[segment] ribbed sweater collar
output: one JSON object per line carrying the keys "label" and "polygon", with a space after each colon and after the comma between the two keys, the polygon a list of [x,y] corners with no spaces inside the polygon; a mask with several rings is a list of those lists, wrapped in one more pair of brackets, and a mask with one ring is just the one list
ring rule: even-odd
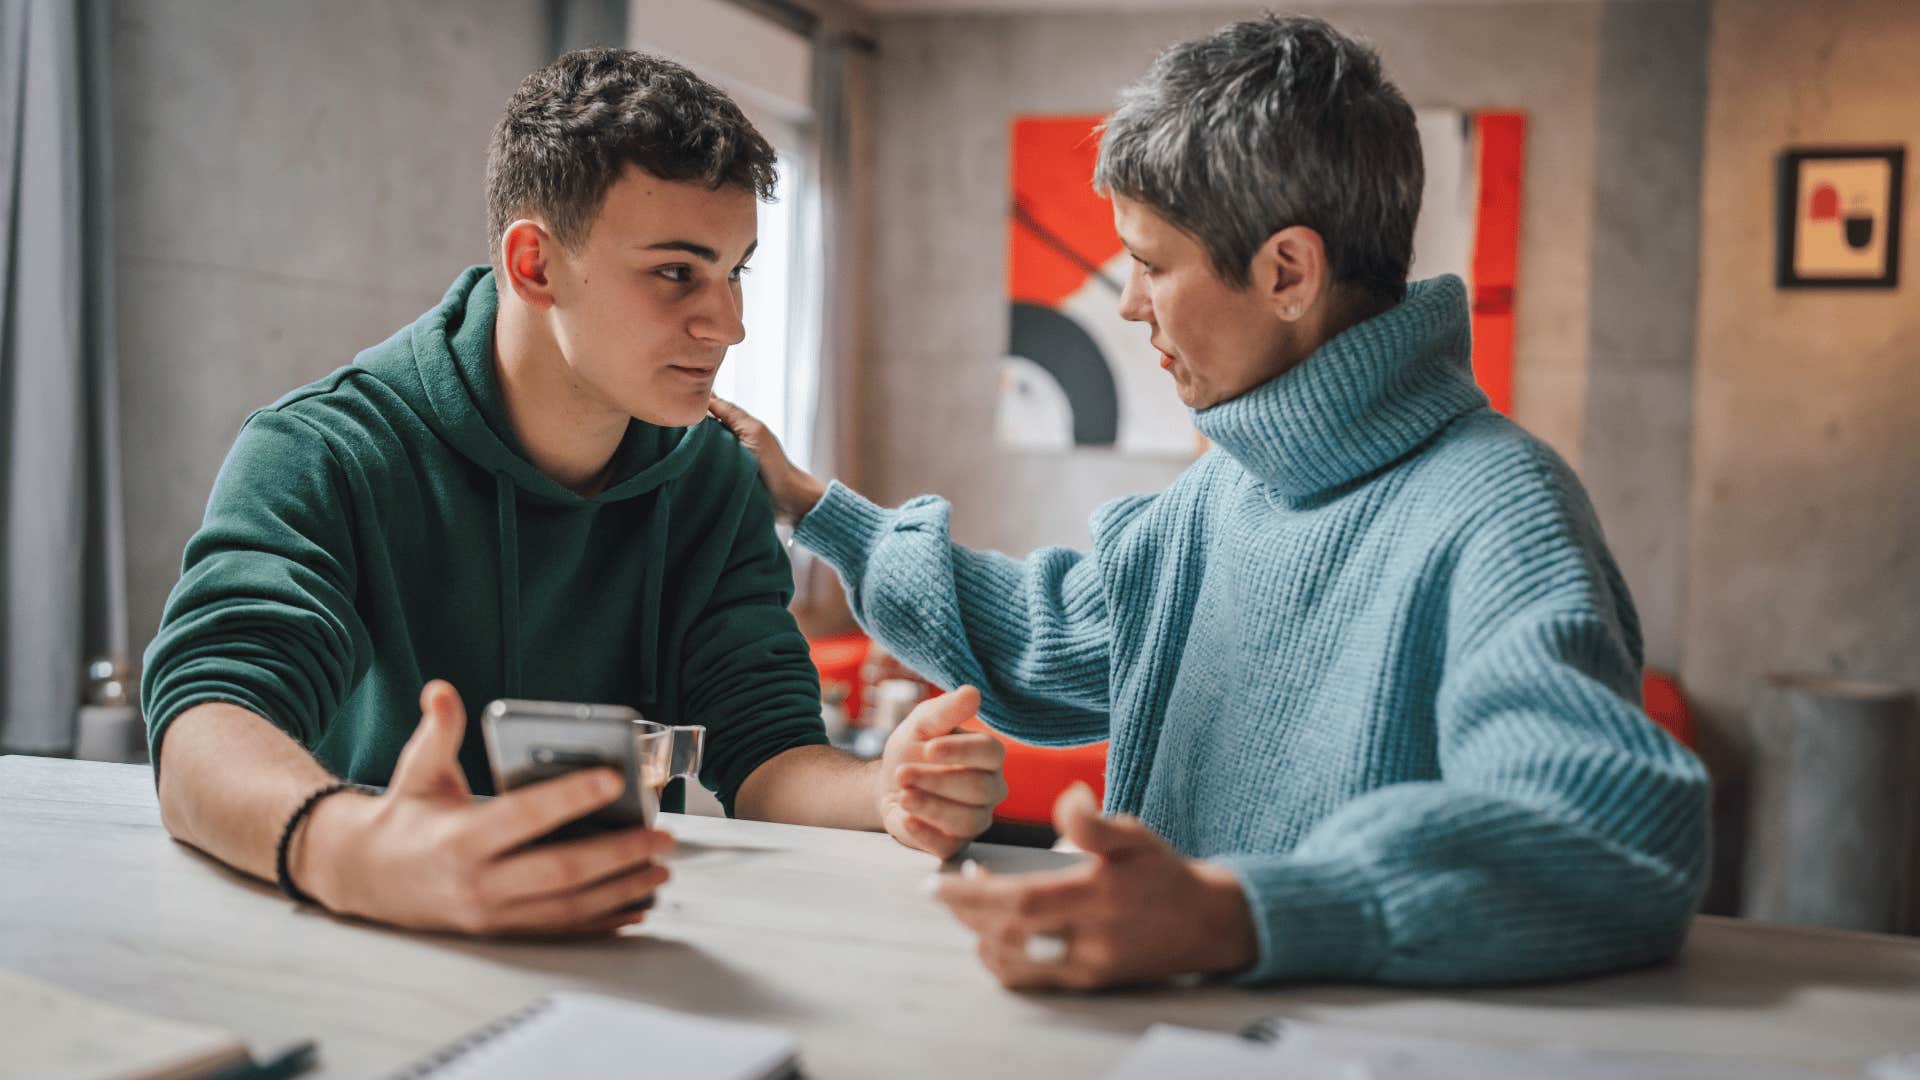
{"label": "ribbed sweater collar", "polygon": [[1290,371],[1218,406],[1193,412],[1199,430],[1288,501],[1302,501],[1368,476],[1411,452],[1459,415],[1488,404],[1471,373],[1469,323],[1464,286],[1458,277],[1449,275],[1411,284],[1402,303],[1339,334]]}

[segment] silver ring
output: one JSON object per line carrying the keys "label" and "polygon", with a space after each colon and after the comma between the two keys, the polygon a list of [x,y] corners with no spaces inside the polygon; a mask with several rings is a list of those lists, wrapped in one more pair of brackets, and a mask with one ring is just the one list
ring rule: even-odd
{"label": "silver ring", "polygon": [[1065,960],[1069,943],[1066,935],[1057,933],[1035,933],[1027,936],[1024,943],[1024,951],[1027,959],[1033,963],[1045,965],[1059,964]]}

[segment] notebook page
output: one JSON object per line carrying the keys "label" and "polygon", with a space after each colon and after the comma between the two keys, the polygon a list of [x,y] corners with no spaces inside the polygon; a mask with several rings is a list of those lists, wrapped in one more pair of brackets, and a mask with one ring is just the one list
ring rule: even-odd
{"label": "notebook page", "polygon": [[792,1070],[796,1051],[794,1039],[778,1029],[701,1017],[596,994],[560,992],[490,1035],[483,1028],[466,1047],[446,1047],[448,1060],[436,1068],[416,1066],[400,1075],[445,1080],[484,1080],[495,1077],[562,1076],[583,1078],[644,1076],[661,1080],[775,1080]]}

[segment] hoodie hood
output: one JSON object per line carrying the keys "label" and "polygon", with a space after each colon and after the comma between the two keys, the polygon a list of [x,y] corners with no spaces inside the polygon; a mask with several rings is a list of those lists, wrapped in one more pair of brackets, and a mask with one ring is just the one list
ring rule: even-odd
{"label": "hoodie hood", "polygon": [[[640,498],[655,500],[641,550],[646,572],[639,615],[645,634],[658,628],[671,513],[673,483],[689,470],[715,425],[705,422],[690,428],[663,428],[633,419],[615,453],[611,483],[597,495],[585,496],[572,492],[534,466],[513,435],[494,368],[494,330],[499,300],[491,267],[475,266],[460,274],[439,305],[412,325],[408,341],[429,408],[423,418],[446,442],[494,477],[500,589],[500,648],[503,684],[509,697],[521,693],[519,518],[521,501],[588,512],[604,504]],[[657,651],[650,642],[640,653],[643,704],[654,700],[658,690]]]}
{"label": "hoodie hood", "polygon": [[704,423],[688,428],[664,428],[632,420],[616,452],[612,481],[598,495],[582,496],[570,491],[534,466],[513,435],[494,369],[493,348],[498,301],[495,279],[489,266],[473,266],[459,276],[438,306],[414,323],[409,334],[414,361],[431,410],[425,419],[448,443],[493,475],[506,477],[523,495],[544,503],[582,506],[623,500],[652,492],[683,475],[697,457],[701,442],[710,436],[713,425]]}

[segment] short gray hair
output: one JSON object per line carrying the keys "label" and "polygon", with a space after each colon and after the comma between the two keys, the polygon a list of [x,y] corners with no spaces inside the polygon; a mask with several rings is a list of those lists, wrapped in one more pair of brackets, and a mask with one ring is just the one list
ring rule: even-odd
{"label": "short gray hair", "polygon": [[1384,78],[1378,56],[1369,46],[1317,18],[1267,15],[1167,49],[1140,80],[1122,92],[1118,108],[1104,124],[1094,184],[1148,206],[1204,245],[1219,276],[1238,287],[1249,283],[1252,258],[1269,235],[1289,226],[1309,226],[1322,236],[1334,280],[1396,300],[1404,295],[1424,177],[1421,149],[1413,111],[1395,86]]}

